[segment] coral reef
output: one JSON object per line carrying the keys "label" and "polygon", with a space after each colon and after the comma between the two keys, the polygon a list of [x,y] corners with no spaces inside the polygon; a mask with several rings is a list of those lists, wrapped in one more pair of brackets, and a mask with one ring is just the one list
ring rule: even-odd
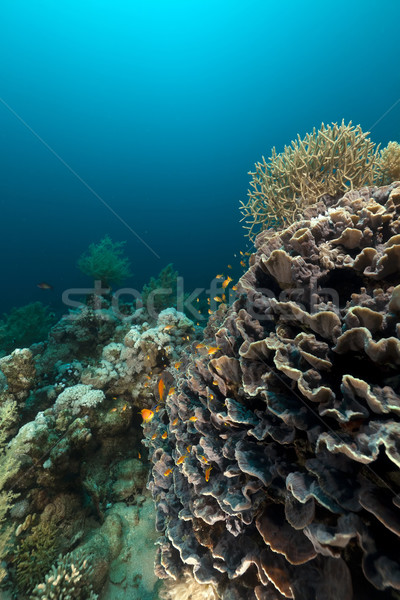
{"label": "coral reef", "polygon": [[123,256],[123,248],[126,242],[113,242],[107,234],[100,242],[90,244],[87,252],[82,254],[78,260],[77,267],[86,275],[90,277],[94,280],[100,281],[102,285],[107,286],[113,283],[117,283],[131,276],[129,260]]}
{"label": "coral reef", "polygon": [[396,142],[389,142],[388,146],[382,150],[379,165],[380,170],[382,171],[383,179],[385,183],[389,183],[400,180],[400,145]]}
{"label": "coral reef", "polygon": [[88,558],[81,552],[71,552],[63,557],[60,555],[59,559],[46,576],[44,583],[38,584],[33,591],[30,600],[97,600],[98,595],[94,593],[91,584],[87,583],[87,579],[92,573],[92,569],[88,562]]}
{"label": "coral reef", "polygon": [[400,458],[400,320],[400,183],[388,186],[349,191],[340,199],[327,196],[306,209],[302,219],[279,231],[265,230],[256,239],[256,253],[250,257],[250,266],[237,285],[239,296],[222,321],[213,318],[204,332],[204,341],[183,354],[179,371],[169,369],[171,390],[164,405],[144,427],[153,467],[149,484],[157,509],[156,529],[161,533],[156,570],[159,577],[178,580],[189,572],[200,584],[213,584],[222,600],[331,600],[398,599],[400,587],[400,506],[398,494]]}
{"label": "coral reef", "polygon": [[191,576],[187,573],[182,581],[175,582],[169,581],[161,592],[160,595],[161,600],[218,600],[218,597],[212,585],[204,584],[200,584]]}
{"label": "coral reef", "polygon": [[178,274],[174,269],[172,264],[169,264],[161,270],[157,278],[151,277],[148,284],[145,284],[142,291],[142,298],[143,306],[153,314],[158,313],[165,309],[172,307],[176,308],[178,301],[178,292],[177,288]]}
{"label": "coral reef", "polygon": [[249,190],[247,203],[241,202],[241,212],[246,223],[247,235],[253,240],[258,232],[263,228],[289,225],[300,217],[306,206],[314,203],[324,194],[335,196],[341,192],[377,182],[382,178],[379,161],[379,149],[362,131],[360,126],[353,127],[351,122],[346,126],[343,120],[341,124],[323,125],[319,130],[306,135],[304,139],[298,138],[279,155],[273,147],[271,157],[268,162],[263,157],[261,162],[255,163],[256,170],[252,173],[251,190]]}

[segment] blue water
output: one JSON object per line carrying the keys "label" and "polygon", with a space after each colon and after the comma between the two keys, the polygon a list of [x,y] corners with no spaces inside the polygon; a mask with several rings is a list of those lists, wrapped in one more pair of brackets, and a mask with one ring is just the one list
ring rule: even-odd
{"label": "blue water", "polygon": [[[59,309],[64,288],[89,285],[90,281],[76,269],[76,260],[89,244],[108,234],[116,241],[125,240],[134,276],[127,284],[139,288],[171,261],[185,279],[186,287],[207,286],[210,279],[232,262],[237,275],[241,271],[233,255],[247,246],[239,220],[239,201],[246,198],[250,171],[263,154],[268,158],[272,145],[280,152],[299,132],[302,136],[324,122],[350,120],[368,130],[376,143],[400,140],[400,92],[398,36],[399,0],[314,2],[251,0],[106,0],[2,0],[0,7],[0,226],[1,282],[0,312],[39,299]],[[55,287],[50,291],[39,290],[36,283],[45,280]],[[151,250],[132,231],[142,238]]]}

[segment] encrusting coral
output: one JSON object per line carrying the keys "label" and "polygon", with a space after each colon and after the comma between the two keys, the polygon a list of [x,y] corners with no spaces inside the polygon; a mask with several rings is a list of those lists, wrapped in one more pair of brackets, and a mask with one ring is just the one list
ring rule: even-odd
{"label": "encrusting coral", "polygon": [[287,226],[299,218],[306,207],[314,203],[324,194],[335,196],[348,190],[396,179],[400,168],[400,154],[396,144],[389,144],[380,157],[379,150],[358,125],[354,127],[350,122],[347,126],[343,120],[341,124],[322,125],[320,129],[294,141],[278,155],[274,147],[268,163],[263,156],[262,161],[255,164],[256,170],[249,174],[253,176],[247,202],[241,202],[241,210],[247,234],[253,241],[258,232],[264,228]]}
{"label": "encrusting coral", "polygon": [[156,571],[159,577],[178,580],[188,572],[201,584],[213,584],[222,600],[331,600],[398,599],[400,587],[400,504],[398,494],[400,458],[400,183],[388,186],[350,191],[340,198],[325,197],[306,210],[302,219],[279,231],[267,230],[259,234],[249,268],[237,285],[239,296],[222,321],[211,318],[202,344],[192,344],[191,353],[184,353],[179,374],[172,370],[162,379],[174,388],[164,405],[144,427],[153,467],[149,485],[157,507],[156,525],[160,536]]}

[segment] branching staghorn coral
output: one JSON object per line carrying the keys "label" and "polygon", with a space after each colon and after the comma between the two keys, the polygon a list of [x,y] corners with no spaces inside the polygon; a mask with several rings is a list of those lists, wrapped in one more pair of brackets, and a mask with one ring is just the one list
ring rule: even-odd
{"label": "branching staghorn coral", "polygon": [[255,164],[256,170],[250,173],[253,177],[247,203],[241,202],[242,221],[246,222],[247,235],[253,240],[260,230],[270,227],[276,228],[289,225],[299,217],[306,206],[315,203],[324,193],[334,196],[341,192],[371,184],[383,179],[379,168],[379,148],[362,131],[360,125],[352,126],[351,121],[347,126],[343,120],[340,126],[335,123],[326,127],[323,123],[319,130],[306,135],[303,140],[299,136],[278,155],[274,147],[268,163],[263,156],[262,161]]}
{"label": "branching staghorn coral", "polygon": [[400,145],[396,142],[389,142],[387,147],[382,150],[381,155],[379,167],[381,168],[384,183],[391,183],[389,182],[400,180]]}
{"label": "branching staghorn coral", "polygon": [[88,581],[92,569],[88,564],[88,560],[84,553],[75,552],[71,552],[62,557],[60,556],[57,562],[46,576],[44,582],[36,586],[30,600],[95,600],[99,597],[94,592],[92,586]]}

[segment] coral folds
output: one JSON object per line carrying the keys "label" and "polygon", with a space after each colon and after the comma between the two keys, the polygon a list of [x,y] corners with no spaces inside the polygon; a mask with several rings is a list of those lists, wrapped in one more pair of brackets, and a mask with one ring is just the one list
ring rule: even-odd
{"label": "coral folds", "polygon": [[153,467],[148,485],[155,499],[160,537],[156,571],[159,577],[177,579],[189,572],[198,582],[212,584],[223,600],[317,600],[386,599],[400,597],[400,502],[399,498],[400,436],[400,183],[348,192],[338,201],[327,196],[305,211],[303,219],[280,231],[266,230],[259,234],[249,268],[238,283],[238,298],[221,318],[213,318],[206,329],[204,343],[193,343],[178,369],[169,369],[175,380],[161,407],[144,427]]}

